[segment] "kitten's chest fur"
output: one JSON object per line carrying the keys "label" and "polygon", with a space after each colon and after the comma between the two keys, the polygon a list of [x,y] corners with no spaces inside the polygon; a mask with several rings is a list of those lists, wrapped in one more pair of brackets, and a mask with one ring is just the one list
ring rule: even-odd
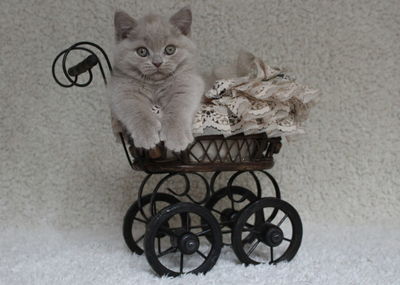
{"label": "kitten's chest fur", "polygon": [[173,80],[166,80],[158,84],[141,84],[137,85],[133,94],[135,96],[141,96],[147,99],[150,104],[159,106],[161,108],[165,106],[169,102],[172,92],[173,84]]}

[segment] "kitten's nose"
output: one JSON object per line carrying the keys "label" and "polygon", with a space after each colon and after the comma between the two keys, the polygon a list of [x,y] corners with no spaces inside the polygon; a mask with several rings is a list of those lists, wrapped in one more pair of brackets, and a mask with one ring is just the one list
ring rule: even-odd
{"label": "kitten's nose", "polygon": [[163,62],[163,58],[158,54],[154,54],[152,58],[151,59],[152,63],[155,67],[159,68]]}
{"label": "kitten's nose", "polygon": [[152,62],[154,66],[156,66],[158,68],[161,66],[162,62]]}

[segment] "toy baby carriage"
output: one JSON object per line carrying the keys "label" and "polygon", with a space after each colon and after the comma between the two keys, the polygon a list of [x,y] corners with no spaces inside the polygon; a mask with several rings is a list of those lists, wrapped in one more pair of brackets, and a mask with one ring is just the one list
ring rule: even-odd
{"label": "toy baby carriage", "polygon": [[[223,246],[231,246],[239,261],[247,265],[263,263],[275,264],[282,261],[289,261],[296,255],[302,240],[302,224],[298,213],[290,204],[281,199],[280,189],[272,175],[265,171],[274,165],[274,155],[279,153],[281,146],[281,137],[268,137],[265,133],[249,134],[238,133],[231,136],[217,134],[196,136],[195,141],[180,153],[171,152],[162,145],[151,151],[136,148],[134,142],[128,134],[121,132],[120,137],[125,153],[130,165],[134,170],[143,171],[147,174],[138,189],[138,198],[129,208],[124,219],[123,228],[123,235],[127,245],[132,252],[140,255],[144,253],[151,267],[160,275],[177,276],[184,273],[205,273],[211,269],[217,261]],[[88,42],[80,42],[63,51],[55,58],[52,68],[53,76],[57,83],[64,87],[87,87],[93,80],[92,68],[98,66],[105,83],[107,83],[104,68],[96,52],[104,58],[111,73],[112,68],[106,53],[98,45]],[[91,54],[80,63],[68,69],[66,63],[68,55],[76,50]],[[248,188],[238,185],[238,177],[248,175],[254,182],[254,187]],[[263,198],[264,191],[260,178],[269,180],[273,187],[272,195]],[[69,83],[63,83],[58,79],[55,68],[61,58],[62,70]],[[79,76],[85,73],[89,76],[86,82],[80,82]],[[221,181],[228,181],[217,188]]]}

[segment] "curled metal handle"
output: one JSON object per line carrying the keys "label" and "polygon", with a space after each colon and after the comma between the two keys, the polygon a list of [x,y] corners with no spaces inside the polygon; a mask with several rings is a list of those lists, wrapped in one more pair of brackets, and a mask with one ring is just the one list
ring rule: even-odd
{"label": "curled metal handle", "polygon": [[81,74],[86,72],[94,67],[99,61],[98,62],[98,57],[92,54],[85,59],[81,62],[74,66],[68,69],[68,74],[71,76],[77,76]]}
{"label": "curled metal handle", "polygon": [[[59,53],[54,60],[52,66],[52,73],[53,77],[57,84],[63,87],[68,88],[74,86],[80,87],[84,87],[89,86],[93,79],[92,68],[98,64],[104,83],[107,84],[107,80],[103,66],[97,54],[100,53],[105,60],[109,71],[112,72],[112,67],[108,57],[104,50],[99,46],[91,42],[83,41],[84,42],[79,42],[73,45]],[[72,51],[81,51],[85,52],[89,54],[84,60],[77,64],[67,69],[66,63],[69,56]],[[61,68],[65,79],[63,83],[56,75],[56,67],[58,67],[57,63],[58,63],[61,58]],[[86,82],[79,82],[79,76],[87,72],[89,76]]]}

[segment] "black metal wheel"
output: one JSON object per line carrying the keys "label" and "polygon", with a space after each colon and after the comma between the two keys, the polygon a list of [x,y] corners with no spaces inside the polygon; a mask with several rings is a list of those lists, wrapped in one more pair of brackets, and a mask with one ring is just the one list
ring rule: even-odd
{"label": "black metal wheel", "polygon": [[[215,264],[220,254],[222,243],[222,238],[219,225],[214,216],[205,207],[190,203],[178,203],[167,207],[162,210],[153,217],[148,224],[144,240],[145,255],[150,265],[156,273],[162,276],[177,276],[184,273],[205,273],[211,269]],[[212,236],[212,242],[205,237],[206,234]],[[186,222],[176,217],[183,216],[186,218]],[[171,225],[165,228],[165,224]],[[161,235],[163,238],[156,238]]]}
{"label": "black metal wheel", "polygon": [[[149,222],[151,214],[151,201],[153,194],[149,194],[142,197],[139,204],[139,201],[134,202],[130,207],[127,212],[124,218],[123,227],[123,236],[126,243],[129,248],[132,252],[137,254],[142,255],[144,251],[141,245],[143,241],[147,223]],[[154,201],[153,205],[156,210],[160,210],[165,207],[169,205],[175,204],[180,202],[177,198],[171,195],[163,193],[156,193],[154,196]],[[145,212],[148,212],[147,216]]]}
{"label": "black metal wheel", "polygon": [[[298,212],[288,203],[282,200],[274,198],[263,198],[244,209],[238,218],[233,230],[232,237],[232,246],[235,253],[241,262],[245,264],[255,264],[264,263],[275,264],[283,260],[290,261],[296,254],[301,244],[302,238],[302,223]],[[263,218],[262,224],[257,222],[253,227],[249,221],[256,219],[256,215],[261,215]],[[251,243],[244,242],[249,232],[255,235],[256,239]],[[276,212],[276,215],[271,215],[270,212]]]}
{"label": "black metal wheel", "polygon": [[[214,193],[209,200],[205,205],[206,208],[210,210],[219,221],[223,238],[223,245],[230,246],[231,236],[232,230],[236,223],[238,217],[243,209],[253,202],[257,201],[257,196],[251,191],[245,188],[238,186],[231,186],[222,188]],[[248,242],[254,241],[254,236],[250,233],[246,240]],[[255,222],[261,222],[263,217],[259,214]],[[210,234],[205,236],[210,239]]]}

